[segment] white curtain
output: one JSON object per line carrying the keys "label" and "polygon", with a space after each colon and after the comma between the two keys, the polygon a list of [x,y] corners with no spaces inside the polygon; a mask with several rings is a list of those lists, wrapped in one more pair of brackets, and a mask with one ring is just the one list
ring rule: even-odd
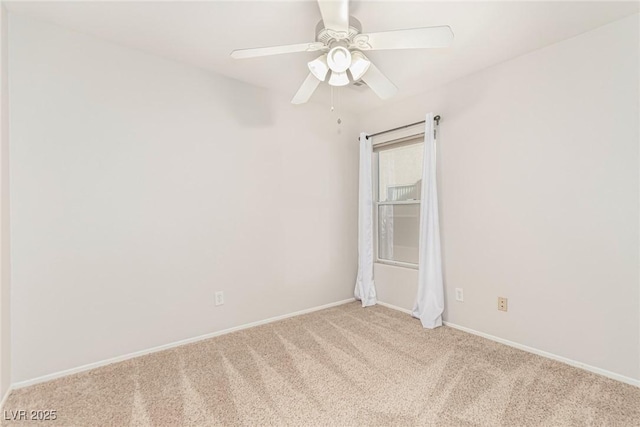
{"label": "white curtain", "polygon": [[436,149],[434,133],[433,113],[429,113],[426,117],[421,196],[419,239],[419,273],[417,298],[412,312],[413,316],[420,319],[423,327],[432,329],[442,325],[442,313],[444,309],[444,290],[442,274],[442,265],[440,239],[436,174]]}
{"label": "white curtain", "polygon": [[356,298],[361,301],[363,307],[376,305],[376,295],[373,277],[373,199],[372,176],[372,145],[371,140],[367,138],[365,133],[360,133],[360,140],[359,186],[358,251],[358,270],[354,294]]}

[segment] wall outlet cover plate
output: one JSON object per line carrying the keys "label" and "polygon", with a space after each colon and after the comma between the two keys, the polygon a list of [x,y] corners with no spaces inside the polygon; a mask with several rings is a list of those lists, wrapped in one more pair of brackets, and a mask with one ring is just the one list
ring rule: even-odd
{"label": "wall outlet cover plate", "polygon": [[498,310],[506,312],[508,307],[507,304],[507,298],[502,297],[498,297]]}
{"label": "wall outlet cover plate", "polygon": [[219,292],[215,292],[215,304],[216,306],[223,305],[224,303],[224,295],[222,291],[217,291]]}

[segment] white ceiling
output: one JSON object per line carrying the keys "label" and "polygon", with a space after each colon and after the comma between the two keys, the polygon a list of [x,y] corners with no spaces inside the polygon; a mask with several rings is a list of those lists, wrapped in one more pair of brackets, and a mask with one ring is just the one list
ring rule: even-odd
{"label": "white ceiling", "polygon": [[[49,2],[7,2],[10,12],[27,15],[121,44],[215,71],[221,74],[292,96],[307,74],[306,62],[318,55],[310,52],[252,59],[234,60],[228,56],[232,49],[297,43],[313,41],[315,26],[321,17],[315,1],[292,1],[138,2]],[[446,49],[369,52],[368,56],[399,88],[399,94],[387,101],[382,101],[365,88],[344,88],[339,91],[340,106],[348,110],[365,111],[416,94],[509,59],[571,37],[638,12],[638,2],[492,2],[360,1],[351,3],[351,13],[363,24],[363,32],[450,24],[455,34],[453,46]],[[323,84],[311,101],[329,103],[329,89]]]}

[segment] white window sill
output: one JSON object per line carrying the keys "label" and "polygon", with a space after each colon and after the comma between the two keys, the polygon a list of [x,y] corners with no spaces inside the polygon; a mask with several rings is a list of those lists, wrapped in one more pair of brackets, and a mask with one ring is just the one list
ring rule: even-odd
{"label": "white window sill", "polygon": [[397,261],[383,260],[377,259],[379,260],[375,260],[376,265],[377,264],[388,265],[392,266],[418,270],[418,265],[416,264],[409,263]]}

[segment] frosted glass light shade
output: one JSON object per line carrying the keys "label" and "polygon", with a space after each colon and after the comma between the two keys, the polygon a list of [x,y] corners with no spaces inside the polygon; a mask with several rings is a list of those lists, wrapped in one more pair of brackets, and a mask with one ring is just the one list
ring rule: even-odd
{"label": "frosted glass light shade", "polygon": [[345,71],[340,73],[338,72],[332,72],[329,81],[328,80],[329,85],[336,86],[345,86],[349,84],[349,78],[346,72],[347,71]]}
{"label": "frosted glass light shade", "polygon": [[360,79],[368,70],[371,63],[361,52],[356,51],[352,53],[352,63],[349,69],[350,72],[354,81],[360,80]]}
{"label": "frosted glass light shade", "polygon": [[327,74],[329,71],[329,67],[327,63],[327,55],[325,54],[312,61],[308,62],[308,67],[310,71],[317,79],[321,81],[325,81]]}
{"label": "frosted glass light shade", "polygon": [[332,48],[327,55],[327,60],[329,68],[333,71],[339,73],[345,72],[349,68],[351,64],[351,54],[348,49],[342,46],[337,46]]}

